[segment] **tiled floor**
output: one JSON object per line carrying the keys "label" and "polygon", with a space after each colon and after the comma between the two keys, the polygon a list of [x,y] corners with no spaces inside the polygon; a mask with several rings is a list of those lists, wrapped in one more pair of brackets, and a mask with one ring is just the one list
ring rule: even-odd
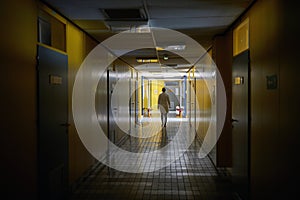
{"label": "tiled floor", "polygon": [[[109,200],[116,199],[198,199],[208,200],[213,199],[234,199],[234,193],[232,189],[231,178],[225,170],[220,171],[216,169],[208,157],[200,159],[198,155],[200,144],[199,140],[195,139],[192,143],[188,150],[184,152],[182,156],[174,162],[167,166],[153,172],[135,173],[130,173],[118,171],[99,163],[84,181],[80,183],[70,198],[74,200],[107,199]],[[188,121],[181,122],[175,119],[170,119],[166,128],[163,128],[159,133],[152,137],[143,139],[130,137],[132,138],[126,140],[122,145],[122,149],[138,152],[154,151],[161,148],[171,142],[180,128],[179,127],[180,123],[184,124],[182,131],[185,131],[185,134],[189,134]]]}

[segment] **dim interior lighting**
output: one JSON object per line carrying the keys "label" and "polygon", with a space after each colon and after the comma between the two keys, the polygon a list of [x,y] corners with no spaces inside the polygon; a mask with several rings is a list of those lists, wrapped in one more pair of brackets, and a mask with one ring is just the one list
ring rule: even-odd
{"label": "dim interior lighting", "polygon": [[157,45],[156,50],[159,51],[163,51],[165,49],[161,47],[159,47]]}
{"label": "dim interior lighting", "polygon": [[164,60],[168,60],[169,59],[167,54],[164,54],[163,57]]}
{"label": "dim interior lighting", "polygon": [[135,60],[139,63],[158,63],[158,59],[154,58],[138,58]]}
{"label": "dim interior lighting", "polygon": [[150,33],[151,31],[149,25],[147,24],[148,25],[143,25],[136,27],[135,32],[136,33]]}
{"label": "dim interior lighting", "polygon": [[185,50],[186,46],[187,45],[171,45],[163,47],[157,46],[156,49],[157,51],[161,51],[165,50],[170,51],[181,51]]}
{"label": "dim interior lighting", "polygon": [[168,46],[164,48],[165,50],[174,51],[181,51],[185,50],[185,47],[187,46],[183,45],[172,45]]}

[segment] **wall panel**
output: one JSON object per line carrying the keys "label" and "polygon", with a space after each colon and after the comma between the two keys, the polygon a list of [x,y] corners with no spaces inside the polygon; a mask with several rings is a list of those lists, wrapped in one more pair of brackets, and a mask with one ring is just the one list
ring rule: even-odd
{"label": "wall panel", "polygon": [[12,199],[37,199],[37,130],[36,123],[37,117],[36,100],[36,65],[37,21],[37,5],[35,0],[12,0],[10,1],[1,1],[0,6],[0,16],[5,22],[0,35],[1,45],[0,52],[1,72],[2,78],[0,79],[1,83],[1,140],[1,166],[2,196]]}
{"label": "wall panel", "polygon": [[279,7],[283,11],[279,13],[280,17],[279,21],[281,26],[280,25],[279,61],[280,67],[279,74],[279,99],[280,105],[279,109],[280,117],[280,122],[279,126],[280,138],[278,150],[279,152],[279,158],[277,157],[281,164],[279,167],[280,173],[277,181],[281,183],[279,190],[282,194],[281,198],[286,198],[285,195],[295,196],[298,195],[299,187],[298,188],[299,173],[295,173],[300,169],[299,156],[300,137],[299,116],[299,104],[300,100],[299,89],[299,81],[300,67],[299,69],[300,42],[299,38],[300,34],[300,30],[299,26],[296,22],[300,17],[299,8],[293,4],[287,1],[280,1]]}
{"label": "wall panel", "polygon": [[224,84],[226,92],[227,109],[225,121],[224,126],[219,139],[217,143],[216,149],[217,153],[216,164],[219,167],[232,167],[232,136],[231,132],[232,127],[231,122],[231,105],[232,97],[231,99],[232,87],[231,71],[232,59],[232,32],[229,32],[227,35],[215,37],[214,44],[217,48],[213,48],[214,54],[214,59],[218,69],[222,77],[222,80]]}
{"label": "wall panel", "polygon": [[274,163],[278,162],[279,144],[280,140],[279,133],[279,89],[267,89],[267,76],[279,76],[279,28],[278,1],[258,1],[249,12],[250,34],[250,41],[251,91],[251,147],[251,155],[250,159],[251,167],[250,173],[251,177],[251,185],[253,198],[270,197],[277,197],[277,190],[280,184],[275,184],[279,170],[279,165]]}
{"label": "wall panel", "polygon": [[94,159],[91,155],[86,149],[82,143],[77,133],[74,123],[72,113],[72,93],[74,81],[75,81],[76,73],[80,66],[87,53],[91,48],[95,44],[87,38],[84,33],[72,24],[68,23],[67,26],[67,52],[68,56],[69,76],[69,84],[68,88],[69,98],[69,123],[71,124],[69,128],[69,167],[70,171],[69,179],[70,183],[74,183],[82,174],[88,170],[91,165],[94,164]]}

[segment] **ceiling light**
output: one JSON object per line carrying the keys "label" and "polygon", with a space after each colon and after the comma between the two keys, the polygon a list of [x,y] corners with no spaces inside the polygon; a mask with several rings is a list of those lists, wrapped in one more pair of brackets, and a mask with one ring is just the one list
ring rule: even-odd
{"label": "ceiling light", "polygon": [[150,29],[149,25],[142,25],[137,27],[136,26],[135,33],[150,33],[151,32]]}
{"label": "ceiling light", "polygon": [[139,63],[158,63],[158,59],[154,58],[138,58],[135,60]]}
{"label": "ceiling light", "polygon": [[156,50],[158,51],[162,51],[165,50],[161,47],[158,47],[157,45]]}
{"label": "ceiling light", "polygon": [[180,51],[185,50],[185,47],[187,46],[183,45],[172,45],[168,46],[164,48],[165,50],[174,51]]}
{"label": "ceiling light", "polygon": [[168,60],[169,59],[167,54],[164,54],[163,57],[164,60]]}

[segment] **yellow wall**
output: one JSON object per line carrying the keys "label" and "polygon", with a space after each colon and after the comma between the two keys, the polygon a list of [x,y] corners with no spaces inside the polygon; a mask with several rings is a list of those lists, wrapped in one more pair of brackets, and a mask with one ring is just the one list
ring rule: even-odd
{"label": "yellow wall", "polygon": [[150,103],[151,109],[156,110],[157,110],[157,106],[158,98],[159,95],[162,91],[163,86],[164,88],[164,81],[158,80],[151,80],[151,87],[150,85],[151,91],[150,90],[151,94],[151,105]]}
{"label": "yellow wall", "polygon": [[[142,94],[141,87],[142,89],[141,84],[142,86],[141,77],[139,73],[138,76],[138,117],[140,120],[142,113],[142,108],[145,106],[141,105],[142,101]],[[132,69],[130,70],[134,72],[134,70]]]}
{"label": "yellow wall", "polygon": [[90,38],[83,32],[68,22],[67,27],[67,48],[69,71],[69,106],[69,121],[71,125],[69,128],[69,180],[71,184],[78,179],[95,161],[95,160],[89,153],[83,145],[77,133],[72,116],[72,91],[76,73],[85,57],[93,47],[98,44]]}
{"label": "yellow wall", "polygon": [[[251,77],[251,116],[252,120],[251,129],[251,185],[253,198],[278,198],[277,192],[280,191],[281,184],[277,175],[286,173],[286,170],[280,171],[287,163],[280,161],[280,151],[279,144],[282,139],[279,132],[279,89],[271,90],[266,90],[266,76],[275,74],[279,76],[279,37],[280,31],[284,30],[284,27],[279,27],[280,18],[279,7],[279,1],[275,0],[270,1],[258,1],[248,13],[250,26],[250,53]],[[284,88],[288,90],[291,88]],[[288,145],[286,148],[290,148]]]}
{"label": "yellow wall", "polygon": [[[211,100],[210,96],[206,83],[204,79],[199,79],[201,80],[196,80],[196,93],[198,104],[198,108],[196,109],[200,109],[200,117],[204,120],[201,120],[199,123],[199,127],[197,133],[203,140],[207,132],[208,127],[210,122],[211,106]],[[208,119],[206,120],[203,119]]]}
{"label": "yellow wall", "polygon": [[144,93],[143,106],[144,108],[148,108],[149,100],[150,102],[150,108],[153,110],[157,110],[157,103],[159,94],[162,92],[162,88],[164,87],[164,81],[158,80],[152,80],[144,79]]}
{"label": "yellow wall", "polygon": [[[1,98],[1,114],[3,115],[1,125],[1,132],[6,134],[1,139],[2,152],[6,155],[1,157],[1,163],[6,163],[1,166],[1,171],[4,172],[2,178],[4,190],[9,194],[10,199],[37,199],[37,113],[37,92],[36,65],[37,33],[38,1],[32,0],[12,0],[10,1],[1,1],[0,10],[1,19],[5,19],[5,31],[1,31],[1,71],[3,76],[1,79],[1,96],[6,98]],[[96,43],[70,24],[68,24],[68,42],[67,51],[69,58],[69,96],[72,90],[72,84],[76,72],[84,56]],[[69,134],[70,152],[70,181],[72,182],[78,178],[93,162],[93,158],[88,154],[75,133],[74,124],[69,114],[71,125]]]}
{"label": "yellow wall", "polygon": [[[196,105],[197,112],[200,112],[200,116],[201,120],[197,119],[199,121],[199,125],[197,131],[198,136],[203,140],[207,132],[210,123],[211,111],[212,107],[211,102],[211,98],[208,87],[207,86],[207,82],[205,81],[210,81],[203,78],[195,80],[195,76],[197,76],[198,71],[193,68],[189,71],[188,76],[188,80],[191,81],[192,89],[195,91],[191,91],[192,94],[195,93],[197,98]],[[191,102],[192,102],[194,98],[192,96]],[[193,107],[192,110],[194,109]]]}
{"label": "yellow wall", "polygon": [[36,75],[37,15],[37,8],[36,1],[32,0],[12,0],[8,1],[1,1],[0,6],[0,15],[3,22],[0,35],[1,50],[0,54],[1,66],[1,99],[1,177],[2,197],[12,199],[31,199],[33,200],[37,198],[37,129],[36,90],[37,86]]}
{"label": "yellow wall", "polygon": [[143,108],[147,108],[148,107],[149,97],[148,99],[149,93],[149,89],[148,91],[149,85],[149,80],[145,79],[144,80],[144,92],[143,97],[144,95],[143,104]]}

